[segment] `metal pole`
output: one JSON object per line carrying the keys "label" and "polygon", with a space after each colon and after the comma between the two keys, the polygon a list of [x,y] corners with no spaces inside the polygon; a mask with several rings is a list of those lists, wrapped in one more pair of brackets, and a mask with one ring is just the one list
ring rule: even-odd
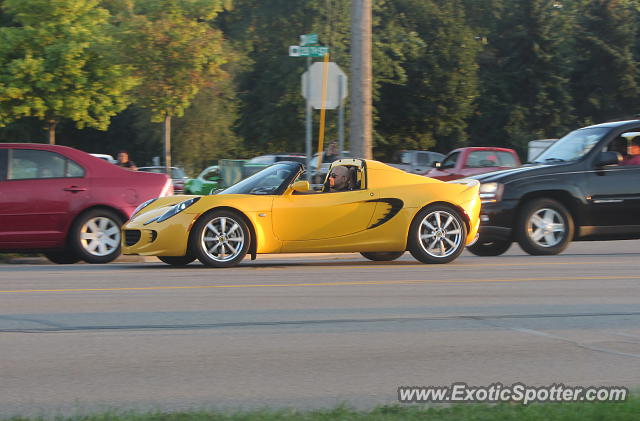
{"label": "metal pole", "polygon": [[306,150],[306,160],[307,180],[311,182],[311,173],[312,145],[312,109],[310,101],[310,92],[311,84],[310,75],[311,57],[307,57],[307,67],[305,92],[306,102],[306,136],[305,140]]}
{"label": "metal pole", "polygon": [[163,136],[164,140],[163,144],[165,165],[168,177],[172,177],[169,169],[171,166],[171,148],[170,144],[171,126],[171,117],[168,113],[165,116],[163,128]]}
{"label": "metal pole", "polygon": [[341,160],[343,158],[344,142],[344,101],[342,100],[344,85],[344,76],[339,75],[338,82],[338,96],[339,100],[338,113],[338,131],[339,153],[338,155]]}
{"label": "metal pole", "polygon": [[350,147],[354,157],[372,159],[372,80],[371,57],[372,17],[371,0],[352,0],[351,15],[351,50],[352,54],[351,71],[352,82],[350,87],[351,99]]}

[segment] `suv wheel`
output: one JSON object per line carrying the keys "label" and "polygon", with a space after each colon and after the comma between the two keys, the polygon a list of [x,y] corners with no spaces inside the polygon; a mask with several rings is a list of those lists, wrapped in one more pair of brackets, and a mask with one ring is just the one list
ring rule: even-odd
{"label": "suv wheel", "polygon": [[504,253],[511,247],[512,241],[510,240],[504,240],[502,241],[496,241],[484,243],[479,243],[479,242],[467,247],[468,251],[475,255],[480,256],[496,256],[500,255]]}
{"label": "suv wheel", "polygon": [[566,248],[574,235],[574,225],[572,217],[568,210],[556,200],[544,198],[540,198],[533,201],[523,207],[520,213],[515,228],[517,241],[524,251],[532,255],[553,255],[558,254]]}

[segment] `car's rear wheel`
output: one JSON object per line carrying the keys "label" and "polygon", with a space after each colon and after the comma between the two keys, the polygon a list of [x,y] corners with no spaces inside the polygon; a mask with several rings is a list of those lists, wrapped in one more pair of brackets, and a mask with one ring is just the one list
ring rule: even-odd
{"label": "car's rear wheel", "polygon": [[246,255],[250,244],[250,232],[242,217],[236,213],[223,210],[215,210],[200,217],[195,223],[190,241],[190,250],[202,263],[208,266],[223,268],[237,265]]}
{"label": "car's rear wheel", "polygon": [[94,209],[80,215],[74,222],[70,232],[69,243],[74,253],[82,260],[88,263],[107,263],[113,261],[120,255],[121,243],[121,229],[122,221],[116,213],[107,209]]}
{"label": "car's rear wheel", "polygon": [[479,256],[496,256],[500,255],[504,253],[510,248],[512,244],[512,240],[505,240],[501,241],[497,241],[482,243],[478,242],[466,248],[473,254]]}
{"label": "car's rear wheel", "polygon": [[185,256],[157,256],[159,260],[167,264],[174,266],[185,266],[197,259],[193,256],[187,255]]}
{"label": "car's rear wheel", "polygon": [[364,257],[370,260],[375,261],[392,261],[397,259],[403,255],[404,251],[402,252],[361,252],[360,254]]}
{"label": "car's rear wheel", "polygon": [[452,208],[444,205],[436,205],[427,207],[419,212],[410,226],[408,248],[411,254],[418,260],[424,263],[434,263],[438,264],[451,262],[461,254],[465,246],[467,231],[466,225],[459,212]]}
{"label": "car's rear wheel", "polygon": [[45,253],[46,258],[54,263],[59,264],[72,264],[76,263],[81,260],[77,255],[70,251],[59,251],[57,252],[49,252]]}
{"label": "car's rear wheel", "polygon": [[516,225],[516,239],[524,251],[532,255],[553,255],[558,254],[566,248],[573,237],[574,231],[574,224],[572,216],[566,208],[558,201],[546,198],[539,198],[524,206],[519,215]]}

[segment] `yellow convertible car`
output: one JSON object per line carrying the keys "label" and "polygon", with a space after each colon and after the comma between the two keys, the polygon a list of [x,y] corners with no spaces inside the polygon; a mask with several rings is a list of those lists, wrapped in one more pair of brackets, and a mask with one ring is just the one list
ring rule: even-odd
{"label": "yellow convertible car", "polygon": [[466,245],[473,241],[478,230],[480,205],[479,184],[474,180],[460,180],[444,182],[408,173],[376,161],[356,159],[343,159],[333,163],[327,177],[331,176],[339,165],[346,167],[349,180],[349,190],[331,192],[327,182],[323,191],[312,191],[307,181],[301,181],[304,167],[298,162],[279,162],[216,194],[205,196],[172,196],[153,199],[140,205],[129,222],[123,225],[123,254],[152,255],[171,265],[185,265],[197,259],[206,265],[214,267],[230,267],[236,265],[248,254],[254,259],[258,253],[359,252],[366,258],[376,261],[394,260],[408,250],[417,260],[426,263],[447,263],[458,257]]}

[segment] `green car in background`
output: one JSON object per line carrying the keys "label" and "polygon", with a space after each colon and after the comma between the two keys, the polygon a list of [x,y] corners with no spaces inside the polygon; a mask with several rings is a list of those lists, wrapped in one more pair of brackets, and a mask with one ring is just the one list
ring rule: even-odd
{"label": "green car in background", "polygon": [[201,172],[196,178],[188,179],[185,184],[185,194],[207,195],[216,190],[220,187],[220,177],[219,168],[217,165],[208,167]]}

